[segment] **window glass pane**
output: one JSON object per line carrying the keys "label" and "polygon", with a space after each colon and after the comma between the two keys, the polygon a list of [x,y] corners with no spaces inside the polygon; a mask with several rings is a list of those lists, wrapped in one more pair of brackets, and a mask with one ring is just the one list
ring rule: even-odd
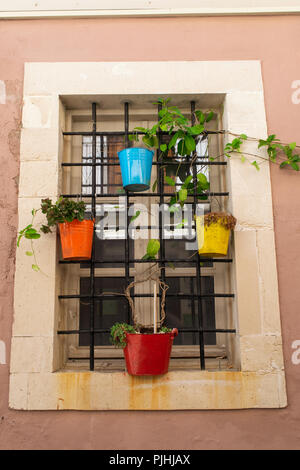
{"label": "window glass pane", "polygon": [[[186,299],[182,299],[175,297],[166,297],[166,320],[165,325],[171,328],[198,328],[198,300]],[[181,277],[170,277],[165,280],[169,287],[167,293],[193,294],[197,294],[197,284],[195,278]],[[202,307],[203,325],[204,328],[215,328],[215,306],[214,297],[203,298],[201,302]],[[174,339],[174,345],[188,345],[199,344],[199,335],[197,332],[193,333],[186,333],[182,332]],[[203,294],[214,293],[214,278],[211,276],[203,276],[201,279],[201,289]],[[216,344],[216,333],[204,333],[205,344]]]}
{"label": "window glass pane", "polygon": [[[95,329],[110,329],[113,324],[117,322],[123,322],[128,323],[127,310],[127,299],[120,297],[110,299],[96,300],[95,303]],[[126,280],[123,278],[101,278],[97,277],[95,280],[95,295],[105,292],[123,293],[126,285]],[[81,299],[80,304],[80,329],[89,329],[90,308],[90,304],[89,300]],[[95,333],[95,346],[107,346],[111,345],[109,333]],[[80,279],[80,293],[88,295],[90,292],[90,278],[84,278],[86,277]],[[90,338],[88,333],[81,333],[79,336],[79,346],[88,346],[90,343]]]}

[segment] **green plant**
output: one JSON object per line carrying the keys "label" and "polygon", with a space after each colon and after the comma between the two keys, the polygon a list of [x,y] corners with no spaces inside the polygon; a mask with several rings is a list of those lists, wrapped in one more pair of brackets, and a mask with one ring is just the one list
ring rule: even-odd
{"label": "green plant", "polygon": [[[177,155],[184,156],[188,155],[195,151],[198,136],[205,133],[205,125],[213,118],[214,114],[212,111],[205,113],[199,110],[194,112],[196,123],[191,125],[189,120],[177,106],[169,106],[170,98],[159,98],[157,102],[153,103],[155,105],[160,105],[159,118],[158,122],[150,128],[136,127],[133,129],[144,134],[142,140],[147,147],[152,148],[160,148],[161,153],[165,153],[169,150],[174,150]],[[159,133],[166,133],[170,136],[169,143],[161,143],[159,147]],[[138,134],[133,134],[129,136],[130,140],[138,141]]]}
{"label": "green plant", "polygon": [[[139,333],[138,328],[137,329],[131,325],[124,323],[116,323],[111,327],[110,332],[110,336],[111,342],[115,347],[120,348],[125,348],[127,343],[126,342],[126,333],[135,334]],[[173,330],[172,329],[164,326],[159,329],[158,333],[169,333]],[[153,333],[153,331],[149,331],[149,333]]]}
{"label": "green plant", "polygon": [[[31,224],[28,225],[18,233],[17,246],[18,248],[20,246],[20,242],[23,237],[31,241],[31,251],[26,251],[25,254],[34,258],[35,262],[32,266],[32,270],[39,271],[40,269],[37,263],[33,244],[33,240],[38,239],[42,236],[39,232],[45,233],[43,234],[51,233],[51,227],[55,226],[60,223],[71,222],[76,219],[80,221],[84,220],[84,215],[86,207],[84,201],[74,201],[67,198],[60,197],[54,204],[50,198],[41,200],[41,207],[38,209],[32,209],[31,213],[32,215],[32,219]],[[43,224],[38,228],[34,228],[34,221],[36,214],[40,211],[45,215],[47,220],[47,224]]]}
{"label": "green plant", "polygon": [[111,337],[111,341],[113,345],[119,348],[125,348],[126,346],[126,333],[136,333],[136,331],[134,327],[128,324],[124,323],[115,323],[111,328],[110,333]]}
{"label": "green plant", "polygon": [[155,256],[156,256],[160,249],[160,243],[159,241],[155,239],[150,239],[152,240],[149,240],[146,250],[146,254],[141,258],[144,260],[155,260]]}

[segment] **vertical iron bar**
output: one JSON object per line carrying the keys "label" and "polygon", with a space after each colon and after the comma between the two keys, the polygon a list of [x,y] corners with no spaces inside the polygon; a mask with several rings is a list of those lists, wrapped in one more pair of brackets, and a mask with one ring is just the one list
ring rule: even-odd
{"label": "vertical iron bar", "polygon": [[[125,213],[125,270],[125,275],[126,287],[130,281],[129,258],[130,260],[129,251],[128,225],[129,218],[128,216],[129,206],[129,199],[127,190],[125,190],[125,209],[124,207]],[[124,106],[124,119],[125,141],[125,145],[127,149],[129,145],[129,138],[128,134],[129,130],[129,103],[125,101]],[[127,321],[130,325],[131,321],[131,317],[130,306],[127,301]]]}
{"label": "vertical iron bar", "polygon": [[[94,369],[94,354],[95,340],[94,331],[95,323],[94,325],[95,309],[95,301],[94,297],[95,293],[95,224],[94,227],[94,233],[93,240],[92,255],[90,265],[90,293],[91,297],[90,308],[90,370],[93,371]],[[97,128],[96,107],[96,103],[92,103],[92,165],[92,191],[91,212],[92,220],[96,220],[96,153],[97,138],[96,134]]]}
{"label": "vertical iron bar", "polygon": [[[163,164],[160,158],[161,156],[160,146],[161,144],[161,134],[159,130],[158,135],[157,166],[157,170],[158,174],[157,175],[158,183],[159,203],[160,207],[159,214],[159,230],[160,252],[160,263],[161,271],[160,276],[162,281],[165,282],[165,245],[164,238],[165,240],[164,233],[164,215],[163,211],[164,199],[163,192],[164,194],[164,179]],[[162,104],[158,104],[158,114],[162,108]],[[160,119],[158,115],[158,120]]]}
{"label": "vertical iron bar", "polygon": [[[104,185],[103,187],[104,181],[104,172],[106,168],[103,166],[101,166],[99,171],[100,173],[100,194],[103,194],[104,192]],[[100,158],[103,163],[104,161],[104,136],[100,136]]]}
{"label": "vertical iron bar", "polygon": [[[198,297],[198,322],[199,330],[203,330],[203,321],[202,300],[201,295],[202,291],[201,280],[201,269],[200,258],[199,253],[197,253],[196,268],[197,291]],[[194,216],[197,212],[197,159],[193,164],[193,183],[194,187],[193,208]],[[203,331],[199,331],[199,336],[200,358],[200,366],[202,370],[205,370],[205,362],[204,339],[204,335]],[[195,112],[195,102],[191,100],[191,121],[193,126],[195,123],[194,110]],[[195,223],[196,226],[196,220]]]}
{"label": "vertical iron bar", "polygon": [[[192,328],[194,328],[196,327],[195,322],[195,299],[193,296],[191,300],[192,319]],[[190,277],[190,286],[191,294],[194,295],[194,278],[192,277]],[[196,345],[196,334],[194,331],[192,335],[193,340],[193,344]]]}

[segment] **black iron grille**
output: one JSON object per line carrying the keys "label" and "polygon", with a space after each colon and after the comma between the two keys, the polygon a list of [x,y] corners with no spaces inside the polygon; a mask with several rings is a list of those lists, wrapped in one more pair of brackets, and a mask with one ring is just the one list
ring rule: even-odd
{"label": "black iron grille", "polygon": [[[59,261],[64,264],[81,263],[82,267],[89,268],[90,273],[87,293],[59,295],[59,299],[74,299],[85,300],[88,304],[88,319],[75,330],[59,330],[58,335],[80,335],[89,347],[89,358],[90,370],[94,370],[95,362],[95,339],[101,335],[109,335],[110,328],[98,328],[95,321],[95,303],[106,299],[116,299],[122,295],[101,293],[97,289],[96,282],[95,269],[101,265],[108,265],[125,266],[125,285],[131,283],[130,272],[130,266],[134,263],[149,263],[149,261],[130,257],[130,241],[128,234],[130,220],[128,212],[132,197],[158,197],[160,206],[170,197],[170,193],[166,191],[164,179],[164,163],[159,157],[161,152],[158,150],[157,160],[152,163],[157,166],[157,174],[158,182],[155,192],[145,193],[131,193],[127,191],[123,194],[125,203],[125,222],[124,255],[121,259],[97,259],[94,236],[92,255],[90,261]],[[170,263],[188,263],[196,268],[192,289],[189,293],[180,293],[169,290],[166,295],[167,299],[190,299],[193,318],[197,318],[197,326],[193,321],[193,327],[179,328],[179,333],[191,333],[199,346],[200,369],[205,370],[205,354],[204,350],[205,336],[212,334],[215,338],[216,333],[234,334],[236,329],[218,329],[204,324],[203,309],[203,301],[208,298],[233,298],[234,294],[207,292],[207,289],[203,289],[204,277],[201,273],[202,265],[208,262],[210,267],[215,263],[232,263],[232,258],[208,258],[200,257],[198,253],[191,258],[185,259],[178,257],[171,259],[166,254],[166,241],[163,235],[164,222],[162,210],[160,211],[158,229],[160,245],[160,251],[156,261],[161,269],[160,274],[162,280],[166,282],[166,266]],[[91,158],[83,158],[80,163],[62,163],[62,167],[81,167],[86,170],[90,171],[91,183],[82,187],[81,194],[63,194],[62,196],[68,198],[76,198],[81,197],[90,199],[91,218],[96,218],[96,203],[97,197],[106,198],[116,197],[117,193],[110,192],[111,184],[103,184],[103,178],[99,184],[99,176],[104,168],[117,167],[120,163],[107,157],[103,151],[99,152],[99,137],[120,136],[124,137],[125,146],[129,147],[129,103],[124,103],[124,132],[97,132],[96,103],[92,103],[92,130],[88,132],[64,132],[64,136],[86,136],[90,137],[91,153]],[[197,165],[200,161],[196,159],[192,164],[192,172],[194,185],[194,192],[192,206],[195,215],[198,201],[197,190]],[[207,157],[202,159],[201,166],[216,165],[226,165],[225,161],[211,161]],[[227,197],[229,192],[209,192],[208,195],[219,197]],[[133,293],[131,297],[153,297],[152,293],[141,294]],[[191,101],[191,120],[194,120],[195,101]],[[127,322],[131,323],[130,306],[127,302]],[[166,303],[166,317],[168,320],[168,303]],[[160,144],[163,139],[163,132],[159,137]],[[175,162],[171,162],[167,165],[179,165]],[[189,161],[180,165],[191,165]],[[216,133],[207,131],[207,135]],[[162,109],[158,105],[158,112]],[[197,315],[194,314],[197,308]]]}

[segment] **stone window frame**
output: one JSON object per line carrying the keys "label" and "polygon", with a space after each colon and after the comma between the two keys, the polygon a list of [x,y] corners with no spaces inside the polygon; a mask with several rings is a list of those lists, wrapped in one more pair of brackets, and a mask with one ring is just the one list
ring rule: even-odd
{"label": "stone window frame", "polygon": [[[211,372],[198,370],[173,371],[161,377],[132,377],[122,372],[85,372],[61,370],[66,358],[63,338],[58,338],[56,331],[64,327],[57,295],[62,268],[57,261],[57,243],[55,234],[40,239],[36,249],[41,266],[47,266],[47,274],[36,273],[22,250],[17,250],[14,299],[14,318],[11,351],[9,405],[12,409],[42,410],[72,409],[81,410],[141,410],[279,408],[287,406],[283,359],[270,176],[269,165],[265,163],[257,173],[252,165],[243,163],[233,156],[228,164],[227,183],[231,195],[229,208],[239,221],[234,234],[234,247],[233,282],[235,286],[238,333],[235,338],[237,355],[236,362],[240,363],[240,370]],[[260,61],[98,62],[25,63],[23,120],[20,155],[19,208],[19,227],[29,224],[31,207],[38,207],[41,197],[58,195],[61,183],[62,133],[66,126],[64,109],[59,96],[67,95],[132,94],[182,94],[222,96],[224,105],[223,127],[235,133],[243,132],[250,136],[265,138],[267,133],[263,88]],[[253,153],[253,143],[248,141],[246,151]]]}

